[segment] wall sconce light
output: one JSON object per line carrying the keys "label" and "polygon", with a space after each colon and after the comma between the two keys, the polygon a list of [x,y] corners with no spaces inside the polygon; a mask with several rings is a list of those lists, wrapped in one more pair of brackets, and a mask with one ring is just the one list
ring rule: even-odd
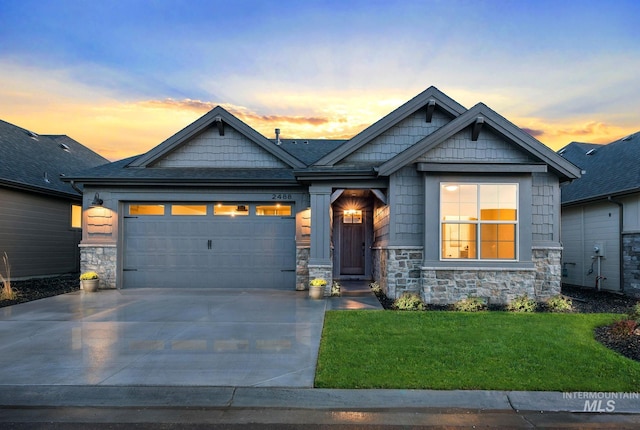
{"label": "wall sconce light", "polygon": [[96,192],[93,200],[90,204],[90,207],[100,207],[103,205],[103,201],[104,200],[100,199],[99,194],[100,193]]}

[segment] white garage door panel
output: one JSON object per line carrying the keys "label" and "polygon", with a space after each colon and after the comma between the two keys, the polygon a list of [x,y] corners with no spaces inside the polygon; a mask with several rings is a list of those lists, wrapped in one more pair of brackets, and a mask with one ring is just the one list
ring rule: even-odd
{"label": "white garage door panel", "polygon": [[295,289],[295,217],[268,217],[255,215],[255,205],[250,205],[251,216],[213,216],[210,206],[207,216],[149,216],[125,217],[124,278],[124,288],[181,288],[262,288]]}

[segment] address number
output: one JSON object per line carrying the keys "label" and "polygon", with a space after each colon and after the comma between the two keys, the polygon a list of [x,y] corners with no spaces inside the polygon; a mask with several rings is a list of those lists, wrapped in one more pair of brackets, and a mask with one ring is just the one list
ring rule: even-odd
{"label": "address number", "polygon": [[272,200],[291,200],[292,198],[292,194],[272,194]]}

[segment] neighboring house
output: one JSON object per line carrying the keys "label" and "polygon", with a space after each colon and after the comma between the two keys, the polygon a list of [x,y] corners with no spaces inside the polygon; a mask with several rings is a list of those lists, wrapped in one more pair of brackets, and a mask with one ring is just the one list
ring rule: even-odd
{"label": "neighboring house", "polygon": [[640,297],[640,132],[605,145],[572,142],[557,153],[582,169],[582,178],[562,187],[562,207],[563,279],[564,283],[613,291],[620,291],[632,296]]}
{"label": "neighboring house", "polygon": [[11,278],[39,277],[76,272],[80,270],[79,251],[78,247],[81,237],[82,194],[68,183],[60,181],[60,175],[68,175],[77,171],[109,162],[104,158],[67,136],[62,135],[52,136],[40,135],[0,120],[0,255],[7,254],[11,268]]}
{"label": "neighboring house", "polygon": [[[330,280],[375,279],[391,298],[407,291],[419,293],[429,303],[449,303],[471,295],[502,303],[524,293],[542,299],[560,292],[560,182],[577,179],[580,170],[482,103],[468,110],[432,86],[348,141],[268,139],[219,106],[147,153],[81,173],[72,178],[85,186],[82,248],[84,269],[98,270],[106,287],[132,288],[147,287],[257,288],[304,289],[315,276]],[[89,207],[98,192],[103,206]]]}

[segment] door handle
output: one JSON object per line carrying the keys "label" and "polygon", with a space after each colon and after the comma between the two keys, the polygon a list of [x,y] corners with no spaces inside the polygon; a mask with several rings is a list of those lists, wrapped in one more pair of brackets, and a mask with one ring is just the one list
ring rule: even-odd
{"label": "door handle", "polygon": [[207,246],[210,251],[212,248],[212,241],[210,238],[207,242]]}

